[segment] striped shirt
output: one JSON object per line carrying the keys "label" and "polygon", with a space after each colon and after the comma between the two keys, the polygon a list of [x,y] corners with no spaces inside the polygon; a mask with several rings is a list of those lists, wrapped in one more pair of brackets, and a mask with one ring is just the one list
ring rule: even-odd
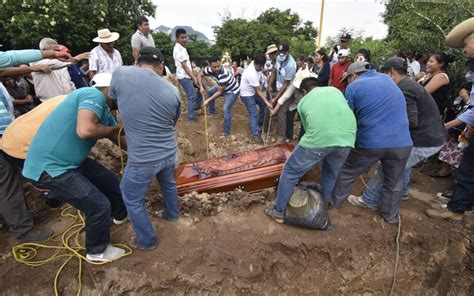
{"label": "striped shirt", "polygon": [[209,76],[213,78],[217,83],[220,86],[225,86],[224,94],[225,93],[230,93],[228,92],[235,94],[239,92],[240,88],[239,84],[232,73],[228,70],[223,67],[222,66],[220,72],[216,75],[213,73],[210,67],[205,67],[203,71],[204,76]]}

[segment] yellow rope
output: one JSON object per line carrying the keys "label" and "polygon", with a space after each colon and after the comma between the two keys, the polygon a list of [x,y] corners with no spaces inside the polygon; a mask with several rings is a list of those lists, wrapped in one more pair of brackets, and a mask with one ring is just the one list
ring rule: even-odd
{"label": "yellow rope", "polygon": [[[56,296],[59,296],[58,285],[59,276],[65,267],[73,258],[77,258],[79,267],[77,275],[78,281],[78,286],[77,295],[80,295],[82,283],[82,261],[95,265],[103,265],[112,261],[100,262],[91,261],[79,252],[86,249],[79,243],[79,236],[81,232],[85,227],[85,220],[79,210],[76,215],[69,212],[72,206],[67,206],[61,213],[61,217],[67,217],[75,219],[66,230],[50,238],[42,243],[25,243],[16,245],[12,247],[12,252],[15,260],[20,263],[24,264],[31,267],[38,267],[46,264],[60,258],[66,258],[56,273],[54,280],[54,292]],[[54,254],[44,259],[37,259],[38,249],[44,249],[55,250]],[[132,249],[126,245],[116,244],[114,246],[120,247],[126,250],[125,254],[115,260],[132,254]],[[74,246],[70,245],[70,239],[73,239]]]}

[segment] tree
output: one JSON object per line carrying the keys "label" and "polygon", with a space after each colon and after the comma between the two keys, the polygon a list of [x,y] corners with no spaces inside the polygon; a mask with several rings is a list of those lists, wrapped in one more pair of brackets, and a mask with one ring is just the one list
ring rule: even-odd
{"label": "tree", "polygon": [[167,65],[170,69],[174,69],[173,50],[174,43],[170,35],[166,33],[162,32],[153,32],[152,35],[154,39],[156,48],[160,49],[165,59],[165,65]]}
{"label": "tree", "polygon": [[282,11],[278,9],[271,8],[261,14],[254,20],[248,20],[241,18],[232,18],[229,14],[224,18],[221,26],[215,27],[214,32],[216,36],[216,46],[221,52],[228,51],[234,60],[250,57],[251,59],[257,52],[265,52],[267,46],[273,43],[278,44],[283,40],[290,41],[292,55],[307,54],[314,50],[314,39],[317,35],[317,31],[312,22],[308,21],[301,26],[301,19],[298,14],[292,13],[290,9]]}
{"label": "tree", "polygon": [[448,74],[452,83],[451,91],[452,95],[456,95],[460,87],[464,82],[465,67],[464,66],[465,60],[460,50],[448,48],[444,42],[446,34],[456,25],[464,20],[474,16],[474,2],[471,0],[452,0],[448,1],[390,1],[386,3],[386,10],[383,15],[384,23],[388,25],[388,35],[386,41],[392,43],[394,47],[401,51],[411,50],[419,54],[427,54],[442,51],[447,53],[451,57],[452,61]]}
{"label": "tree", "polygon": [[29,48],[37,48],[41,38],[50,37],[67,46],[75,53],[89,51],[96,45],[91,40],[97,36],[97,29],[106,28],[120,33],[120,39],[116,41],[115,47],[121,51],[124,62],[133,62],[130,42],[130,38],[135,30],[135,20],[138,15],[154,16],[156,7],[151,0],[136,1],[132,0],[111,1],[105,0],[92,1],[52,0],[41,1],[29,0],[3,0],[0,12],[0,42],[3,46],[2,50]]}
{"label": "tree", "polygon": [[452,0],[450,1],[422,1],[389,1],[386,5],[386,10],[383,15],[384,23],[388,25],[388,33],[387,40],[395,42],[396,47],[402,50],[412,50],[421,53],[425,53],[440,50],[447,50],[444,41],[445,36],[455,25],[468,18],[473,16],[474,4],[473,0]]}

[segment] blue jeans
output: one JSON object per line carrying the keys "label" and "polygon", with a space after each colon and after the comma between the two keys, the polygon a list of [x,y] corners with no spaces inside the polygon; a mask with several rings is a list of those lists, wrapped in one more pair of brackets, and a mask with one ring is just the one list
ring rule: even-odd
{"label": "blue jeans", "polygon": [[261,127],[263,126],[265,114],[265,110],[267,109],[267,106],[263,100],[256,94],[255,95],[255,101],[258,107],[259,107],[258,116],[258,126]]}
{"label": "blue jeans", "polygon": [[110,242],[110,222],[111,215],[117,219],[123,219],[127,216],[127,212],[123,202],[119,187],[119,182],[116,176],[111,172],[94,160],[90,159],[86,159],[79,168],[70,170],[56,177],[51,177],[48,173],[44,172],[39,181],[34,183],[37,187],[47,189],[55,192],[55,198],[70,204],[85,213],[86,249],[88,254],[93,254],[102,253]]}
{"label": "blue jeans", "polygon": [[[235,93],[228,92],[223,94],[224,100],[223,111],[224,109],[224,124],[223,133],[226,135],[230,134],[231,122],[231,115],[232,107],[236,100],[239,93],[233,94]],[[211,96],[217,92],[218,90],[218,86],[216,86],[208,90],[208,95]],[[214,114],[215,112],[215,106],[214,108]]]}
{"label": "blue jeans", "polygon": [[194,109],[198,103],[195,89],[193,79],[184,78],[182,79],[178,79],[179,82],[183,88],[186,95],[187,96],[188,104],[187,108],[188,118],[189,121],[195,121],[196,119]]}
{"label": "blue jeans", "polygon": [[[249,117],[249,121],[251,129],[252,135],[255,138],[259,138],[259,128],[257,114],[256,101],[257,95],[255,94],[254,96],[250,96],[246,97],[241,96],[241,99],[244,104],[245,105],[248,112]],[[262,124],[263,122],[263,117],[262,119]]]}
{"label": "blue jeans", "polygon": [[[409,158],[406,163],[403,175],[403,196],[408,196],[410,179],[411,175],[411,170],[413,166],[422,161],[435,154],[440,150],[442,146],[437,147],[412,147]],[[369,181],[363,193],[363,201],[367,204],[376,207],[379,205],[383,190],[383,175],[382,170],[380,165],[376,171],[374,176]]]}
{"label": "blue jeans", "polygon": [[176,184],[174,176],[177,159],[177,155],[172,156],[160,161],[154,165],[146,166],[127,164],[120,186],[130,218],[132,226],[135,232],[139,246],[145,248],[155,246],[158,242],[156,234],[149,217],[145,204],[145,198],[152,180],[153,176],[156,176],[161,188],[166,216],[167,220],[176,221],[179,217],[179,210]]}
{"label": "blue jeans", "polygon": [[[207,106],[209,114],[216,114],[216,112],[215,101],[210,101],[212,102],[209,102],[208,106]],[[196,105],[199,106],[201,106],[203,101],[203,97],[201,93],[199,92],[197,92],[197,101]]]}
{"label": "blue jeans", "polygon": [[323,191],[322,196],[325,203],[328,201],[329,197],[332,192],[340,170],[344,163],[347,156],[351,149],[344,147],[333,147],[313,149],[303,147],[298,144],[285,164],[279,179],[279,183],[274,207],[276,211],[283,213],[286,211],[289,200],[293,193],[294,187],[302,176],[306,173],[315,165],[323,161],[321,173],[320,182]]}

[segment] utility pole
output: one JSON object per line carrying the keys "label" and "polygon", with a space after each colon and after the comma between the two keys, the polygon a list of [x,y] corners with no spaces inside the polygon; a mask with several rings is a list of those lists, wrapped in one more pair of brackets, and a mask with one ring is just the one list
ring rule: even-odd
{"label": "utility pole", "polygon": [[318,37],[317,43],[316,50],[319,50],[321,46],[322,30],[323,24],[324,8],[325,0],[322,0],[321,7],[320,20],[319,24]]}

